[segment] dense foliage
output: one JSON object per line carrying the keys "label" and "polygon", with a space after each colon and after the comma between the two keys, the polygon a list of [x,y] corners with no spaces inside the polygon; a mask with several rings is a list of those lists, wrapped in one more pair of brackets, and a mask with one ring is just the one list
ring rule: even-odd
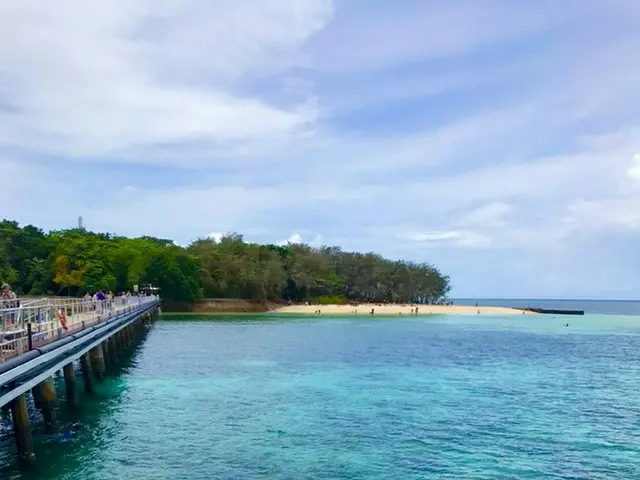
{"label": "dense foliage", "polygon": [[230,233],[218,242],[211,239],[201,239],[184,248],[175,245],[173,241],[148,237],[130,238],[94,233],[79,229],[45,232],[33,226],[20,227],[17,222],[0,221],[0,281],[10,283],[18,294],[40,295],[45,294],[78,295],[99,290],[130,291],[133,285],[151,284],[160,287],[162,297],[172,300],[191,301],[203,296],[210,298],[243,298],[256,300],[293,301],[318,300],[322,302],[345,303],[351,301],[401,302],[432,302],[443,298],[449,292],[449,279],[430,265],[387,260],[373,253],[364,254],[345,252],[336,247],[313,248],[306,245],[275,246],[246,243],[240,235]]}

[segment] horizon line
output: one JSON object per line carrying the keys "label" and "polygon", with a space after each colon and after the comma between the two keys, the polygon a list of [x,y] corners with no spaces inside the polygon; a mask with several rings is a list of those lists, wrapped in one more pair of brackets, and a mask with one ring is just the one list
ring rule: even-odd
{"label": "horizon line", "polygon": [[596,302],[600,301],[621,302],[640,302],[640,299],[617,299],[595,298],[557,298],[535,297],[465,297],[448,297],[453,300],[507,300],[511,301],[518,300],[534,300],[541,301],[545,300],[558,301],[585,301]]}

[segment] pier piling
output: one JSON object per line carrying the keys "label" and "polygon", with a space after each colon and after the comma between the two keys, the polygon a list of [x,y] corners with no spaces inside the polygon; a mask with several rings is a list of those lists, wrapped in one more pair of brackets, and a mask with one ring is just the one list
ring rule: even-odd
{"label": "pier piling", "polygon": [[32,436],[29,423],[29,418],[25,395],[23,394],[13,400],[10,404],[12,418],[17,449],[17,454],[20,461],[28,463],[32,463],[35,459]]}
{"label": "pier piling", "polygon": [[83,379],[85,391],[88,393],[94,393],[93,378],[91,364],[88,352],[80,357],[80,363]]}
{"label": "pier piling", "polygon": [[34,391],[37,392],[34,396],[34,402],[36,406],[42,413],[46,428],[50,430],[54,429],[57,423],[56,418],[57,394],[55,388],[53,377],[50,377],[34,387]]}
{"label": "pier piling", "polygon": [[63,371],[65,383],[66,397],[68,404],[74,406],[76,403],[76,379],[74,367],[73,363],[69,363],[63,367]]}
{"label": "pier piling", "polygon": [[111,362],[111,366],[114,367],[118,364],[119,358],[115,341],[115,337],[113,336],[106,340],[106,346],[109,353],[109,357]]}
{"label": "pier piling", "polygon": [[108,339],[107,339],[100,345],[103,355],[103,360],[105,365],[105,369],[110,367],[112,364],[112,360],[108,346]]}
{"label": "pier piling", "polygon": [[90,355],[91,362],[91,366],[94,374],[99,381],[101,381],[104,379],[105,367],[105,361],[102,347],[101,343],[93,348],[89,351]]}
{"label": "pier piling", "polygon": [[113,337],[113,340],[117,354],[119,358],[122,354],[124,350],[122,343],[122,331],[118,331]]}

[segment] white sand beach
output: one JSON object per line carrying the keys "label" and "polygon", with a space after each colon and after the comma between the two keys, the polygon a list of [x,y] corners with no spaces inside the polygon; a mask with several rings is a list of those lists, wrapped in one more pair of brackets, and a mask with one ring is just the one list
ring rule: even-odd
{"label": "white sand beach", "polygon": [[535,313],[522,311],[517,309],[502,307],[474,306],[450,305],[419,305],[413,306],[409,304],[391,304],[387,305],[365,304],[361,304],[356,307],[348,305],[294,305],[282,307],[274,311],[280,313],[305,314],[317,314],[318,309],[321,315],[356,315],[370,314],[373,308],[375,315],[411,315],[413,309],[418,308],[418,315],[438,314],[459,315],[535,315]]}

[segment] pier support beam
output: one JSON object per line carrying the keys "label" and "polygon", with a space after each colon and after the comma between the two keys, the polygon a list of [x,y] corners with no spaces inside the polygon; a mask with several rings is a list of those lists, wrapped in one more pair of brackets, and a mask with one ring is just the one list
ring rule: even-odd
{"label": "pier support beam", "polygon": [[19,461],[27,463],[33,463],[35,459],[32,436],[29,424],[29,419],[26,401],[24,393],[12,401],[10,405],[18,456]]}
{"label": "pier support beam", "polygon": [[119,331],[114,334],[113,338],[113,342],[115,347],[115,351],[117,352],[117,356],[119,357],[123,354],[124,348],[122,344],[122,333],[123,332]]}
{"label": "pier support beam", "polygon": [[93,372],[96,377],[100,381],[104,379],[105,368],[105,364],[102,346],[101,344],[96,346],[89,351],[91,361],[91,365]]}
{"label": "pier support beam", "polygon": [[91,364],[88,352],[81,356],[80,361],[81,370],[83,378],[85,391],[88,393],[94,393],[93,378]]}
{"label": "pier support beam", "polygon": [[74,367],[73,363],[69,363],[63,367],[63,371],[65,383],[66,397],[67,401],[70,405],[75,406],[77,397],[76,392],[76,379]]}
{"label": "pier support beam", "polygon": [[108,346],[108,339],[101,344],[100,345],[103,355],[103,360],[105,365],[105,369],[111,366],[112,364],[112,360],[110,354],[110,352]]}
{"label": "pier support beam", "polygon": [[54,429],[57,423],[56,420],[56,416],[57,394],[55,388],[53,377],[49,377],[34,388],[37,393],[34,394],[34,402],[39,410],[41,411],[47,429],[50,430]]}
{"label": "pier support beam", "polygon": [[111,362],[111,366],[114,367],[118,364],[119,359],[119,355],[117,349],[116,343],[115,336],[112,336],[107,339],[106,343],[107,349],[109,353],[109,357]]}

